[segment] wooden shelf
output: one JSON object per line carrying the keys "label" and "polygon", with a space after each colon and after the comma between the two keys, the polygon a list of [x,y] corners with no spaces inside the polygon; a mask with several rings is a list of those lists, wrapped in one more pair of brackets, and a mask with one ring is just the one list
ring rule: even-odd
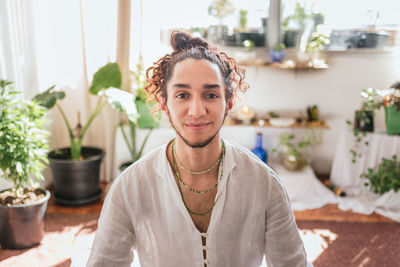
{"label": "wooden shelf", "polygon": [[297,122],[289,126],[276,126],[272,125],[266,120],[264,120],[264,124],[259,124],[259,120],[249,124],[238,123],[230,119],[229,120],[227,119],[224,125],[229,126],[252,126],[259,127],[280,128],[286,128],[290,129],[294,128],[313,129],[311,128],[326,129],[330,129],[329,125],[324,121],[307,122],[297,123]]}

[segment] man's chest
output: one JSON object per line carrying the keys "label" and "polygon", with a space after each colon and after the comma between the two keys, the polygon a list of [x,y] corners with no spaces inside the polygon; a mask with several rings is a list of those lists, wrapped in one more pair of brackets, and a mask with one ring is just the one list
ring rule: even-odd
{"label": "man's chest", "polygon": [[184,203],[197,229],[201,232],[207,232],[208,227],[210,222],[213,208],[215,203],[215,199],[217,191],[217,188],[207,193],[201,194],[195,193],[188,191],[182,191],[183,198],[185,203]]}

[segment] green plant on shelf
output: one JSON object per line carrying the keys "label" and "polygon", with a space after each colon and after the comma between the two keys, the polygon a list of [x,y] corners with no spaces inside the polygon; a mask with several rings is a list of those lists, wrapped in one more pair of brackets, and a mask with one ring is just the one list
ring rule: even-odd
{"label": "green plant on shelf", "polygon": [[368,168],[367,172],[362,173],[360,177],[368,180],[368,182],[364,183],[365,186],[369,186],[372,191],[376,194],[382,195],[392,190],[396,193],[400,187],[400,163],[397,159],[397,155],[393,155],[391,159],[382,158],[381,163],[375,168]]}
{"label": "green plant on shelf", "polygon": [[323,49],[330,43],[330,39],[329,35],[315,31],[311,34],[311,38],[309,42],[307,43],[306,47],[306,51],[312,53],[316,53]]}
{"label": "green plant on shelf", "polygon": [[281,133],[279,141],[277,145],[271,149],[271,152],[274,153],[278,152],[281,163],[289,170],[298,170],[309,164],[309,160],[310,156],[307,150],[310,146],[322,143],[322,132],[320,131],[317,132],[315,128],[313,128],[303,134],[299,141],[295,142],[296,136],[287,132]]}
{"label": "green plant on shelf", "polygon": [[212,1],[208,8],[208,14],[218,19],[219,19],[221,25],[222,25],[222,21],[225,17],[234,13],[235,9],[234,5],[231,1],[227,0],[215,0],[213,1]]}
{"label": "green plant on shelf", "polygon": [[278,45],[277,43],[273,49],[273,51],[279,52],[280,51],[281,51],[286,48],[285,44],[283,43],[278,43]]}

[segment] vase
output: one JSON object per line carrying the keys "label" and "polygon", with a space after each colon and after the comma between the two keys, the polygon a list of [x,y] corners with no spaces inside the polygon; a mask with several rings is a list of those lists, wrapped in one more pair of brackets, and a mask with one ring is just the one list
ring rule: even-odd
{"label": "vase", "polygon": [[260,132],[258,132],[256,136],[256,144],[254,149],[252,149],[252,152],[259,158],[264,162],[267,163],[267,152],[262,146],[262,133]]}

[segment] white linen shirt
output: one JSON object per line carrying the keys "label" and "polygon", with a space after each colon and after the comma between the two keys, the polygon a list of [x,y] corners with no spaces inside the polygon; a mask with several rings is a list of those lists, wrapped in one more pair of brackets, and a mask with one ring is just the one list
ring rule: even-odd
{"label": "white linen shirt", "polygon": [[[183,202],[166,155],[167,143],[142,158],[123,172],[113,183],[103,205],[92,250],[87,266],[130,266],[133,260],[133,249],[137,249],[141,267],[204,267],[205,262],[208,267],[252,267],[261,265],[265,253],[268,267],[281,266],[307,266],[306,253],[296,225],[287,194],[277,175],[265,164],[246,148],[232,142],[225,141],[226,150],[223,174],[217,193],[218,201],[213,209],[207,233],[201,233],[195,226]],[[206,247],[202,243],[201,236],[206,237]],[[207,253],[207,258],[203,260],[203,248]]]}

